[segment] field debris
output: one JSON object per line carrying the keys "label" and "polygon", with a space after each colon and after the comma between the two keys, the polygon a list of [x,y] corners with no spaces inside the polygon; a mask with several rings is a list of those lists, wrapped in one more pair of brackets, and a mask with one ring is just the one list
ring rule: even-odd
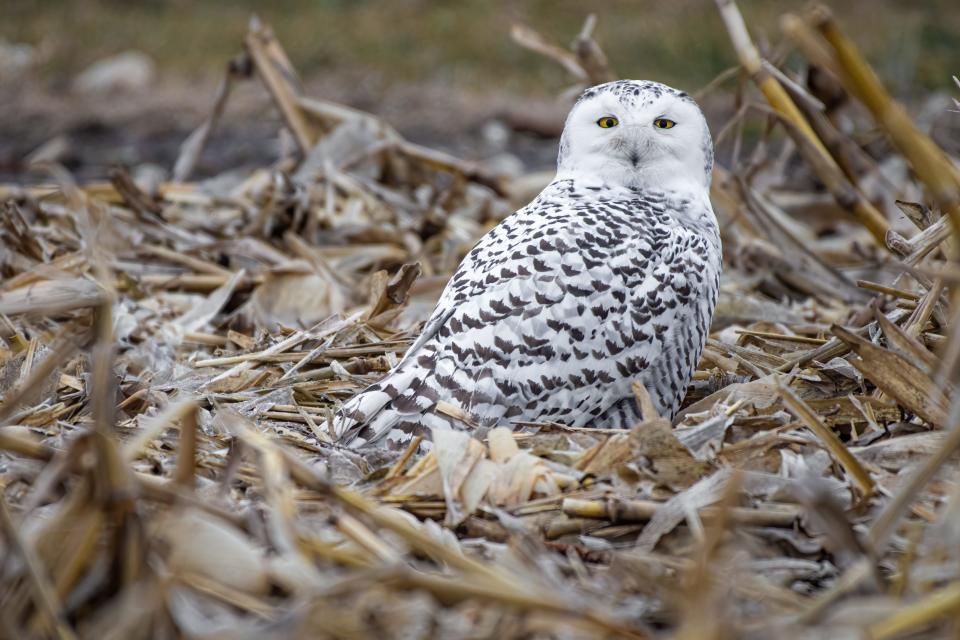
{"label": "field debris", "polygon": [[[736,108],[730,122],[711,122],[720,157],[711,192],[723,235],[726,265],[714,330],[675,425],[654,413],[642,387],[635,389],[645,420],[629,431],[545,423],[493,429],[483,441],[466,432],[437,433],[430,451],[344,448],[332,437],[331,418],[338,404],[388,371],[416,337],[450,274],[473,242],[516,207],[510,198],[544,176],[506,176],[404,139],[387,123],[367,113],[302,94],[292,65],[268,26],[253,20],[242,54],[232,61],[208,118],[184,144],[171,182],[146,183],[117,166],[109,182],[78,184],[58,165],[46,164],[48,184],[0,185],[0,633],[5,637],[225,637],[845,638],[956,637],[960,604],[960,393],[960,274],[955,236],[960,227],[960,170],[890,95],[825,7],[783,17],[784,42],[799,54],[789,65],[758,50],[734,1],[716,0],[742,64],[705,88],[700,97],[727,91]],[[268,91],[294,143],[272,167],[188,182],[235,83],[255,79]],[[514,27],[513,39],[566,68],[578,86],[614,77],[590,17],[569,51],[527,26]],[[856,132],[880,130],[888,144],[861,145]],[[746,123],[763,125],[759,140],[746,136]]]}

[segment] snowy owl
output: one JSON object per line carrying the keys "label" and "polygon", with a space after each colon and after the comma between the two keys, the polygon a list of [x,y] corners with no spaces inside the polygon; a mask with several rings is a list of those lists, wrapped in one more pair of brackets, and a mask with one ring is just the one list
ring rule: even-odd
{"label": "snowy owl", "polygon": [[421,334],[394,369],[378,382],[347,401],[333,419],[336,436],[354,446],[376,442],[402,448],[417,434],[429,436],[432,429],[466,427],[434,409],[441,401],[466,412],[481,429],[521,421],[555,421],[578,427],[630,428],[640,417],[630,385],[636,380],[644,385],[661,415],[675,416],[706,341],[718,295],[722,258],[719,229],[708,197],[714,153],[709,129],[699,108],[689,95],[656,82],[621,80],[586,89],[568,115],[560,142],[557,177],[531,202],[488,232],[462,260]]}

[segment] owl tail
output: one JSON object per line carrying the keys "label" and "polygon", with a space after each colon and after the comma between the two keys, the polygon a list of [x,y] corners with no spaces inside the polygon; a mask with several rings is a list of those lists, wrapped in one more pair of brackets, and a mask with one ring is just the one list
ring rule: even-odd
{"label": "owl tail", "polygon": [[417,434],[428,432],[431,426],[432,409],[436,405],[437,395],[431,383],[432,373],[413,361],[406,361],[379,382],[369,387],[346,402],[336,414],[333,421],[334,435],[342,444],[357,447],[387,439],[391,446],[402,448]]}

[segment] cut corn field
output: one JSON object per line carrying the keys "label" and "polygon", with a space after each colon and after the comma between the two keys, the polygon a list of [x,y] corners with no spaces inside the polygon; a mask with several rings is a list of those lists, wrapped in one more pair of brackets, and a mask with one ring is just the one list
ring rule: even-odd
{"label": "cut corn field", "polygon": [[[716,3],[742,65],[703,90],[728,90],[737,109],[729,122],[710,122],[722,160],[714,171],[712,197],[724,240],[725,268],[713,331],[675,424],[655,414],[642,387],[635,390],[645,419],[629,431],[524,423],[476,439],[468,431],[435,433],[431,452],[353,449],[338,445],[329,429],[338,405],[388,371],[416,338],[452,271],[477,239],[548,183],[552,175],[506,175],[407,140],[380,117],[302,93],[295,69],[269,27],[254,20],[206,121],[183,143],[172,181],[142,185],[120,166],[103,182],[79,183],[58,164],[46,164],[44,184],[0,184],[0,637],[379,638],[844,638],[955,637],[960,630],[960,276],[955,234],[960,227],[959,163],[916,125],[859,53],[854,36],[823,7],[783,18],[783,44],[793,58],[759,49],[733,0]],[[293,143],[271,167],[199,181],[190,179],[236,83],[257,81],[268,92]],[[591,17],[569,51],[527,26],[512,29],[515,42],[563,66],[578,87],[633,73],[605,56]],[[883,136],[884,144],[862,145],[864,132]],[[454,419],[470,420],[453,406],[437,407]],[[746,124],[762,125],[758,140],[745,134]]]}

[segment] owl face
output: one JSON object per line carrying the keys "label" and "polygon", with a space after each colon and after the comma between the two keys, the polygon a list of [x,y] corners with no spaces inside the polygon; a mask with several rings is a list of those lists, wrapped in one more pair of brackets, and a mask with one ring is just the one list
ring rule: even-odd
{"label": "owl face", "polygon": [[686,187],[702,189],[709,186],[713,157],[712,142],[707,124],[698,106],[687,94],[658,83],[642,81],[622,80],[593,87],[585,91],[568,116],[562,137],[558,162],[559,174],[633,188],[679,189]]}

